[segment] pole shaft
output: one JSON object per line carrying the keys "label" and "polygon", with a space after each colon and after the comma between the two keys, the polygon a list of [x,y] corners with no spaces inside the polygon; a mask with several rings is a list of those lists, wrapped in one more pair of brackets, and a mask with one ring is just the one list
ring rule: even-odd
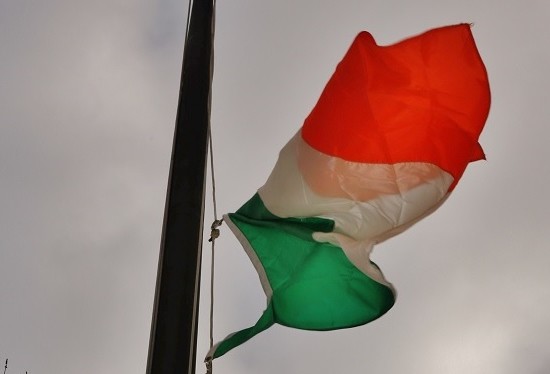
{"label": "pole shaft", "polygon": [[210,112],[213,14],[213,0],[194,0],[184,54],[179,98],[161,244],[147,367],[147,374],[195,374],[195,366],[201,255],[203,227],[205,177]]}

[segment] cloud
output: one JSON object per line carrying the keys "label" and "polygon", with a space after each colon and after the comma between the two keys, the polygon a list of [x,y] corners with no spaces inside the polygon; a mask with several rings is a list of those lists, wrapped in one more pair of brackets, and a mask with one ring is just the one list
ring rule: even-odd
{"label": "cloud", "polygon": [[[361,29],[370,29],[381,41],[389,43],[432,26],[459,21],[476,21],[474,32],[491,78],[494,104],[482,140],[489,161],[471,165],[453,196],[435,215],[375,250],[375,259],[400,291],[396,305],[384,318],[361,328],[321,334],[275,327],[216,362],[219,372],[335,372],[362,369],[380,373],[433,373],[459,371],[473,373],[542,373],[548,366],[548,292],[547,213],[550,206],[544,194],[549,179],[546,98],[548,51],[541,47],[547,39],[546,3],[499,3],[498,13],[494,4],[447,4],[425,0],[413,5],[356,1],[334,5],[312,2],[295,5],[292,14],[286,2],[218,2],[213,116],[219,211],[235,210],[265,181],[279,150],[301,124],[351,39]],[[75,373],[143,372],[145,366],[164,203],[180,74],[186,5],[175,1],[53,1],[6,0],[0,4],[0,301],[0,359],[10,358],[10,372]],[[251,264],[226,228],[218,242],[216,337],[252,324],[265,304]],[[207,347],[207,305],[202,303],[197,371]],[[207,248],[203,263],[210,263]]]}

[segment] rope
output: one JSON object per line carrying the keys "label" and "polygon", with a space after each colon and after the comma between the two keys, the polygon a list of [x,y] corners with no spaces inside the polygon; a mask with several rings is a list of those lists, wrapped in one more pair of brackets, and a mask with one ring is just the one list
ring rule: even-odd
{"label": "rope", "polygon": [[188,36],[190,24],[190,19],[192,4],[192,0],[189,0],[188,3],[187,17],[186,24],[185,34],[184,39],[184,43],[183,60],[185,60],[185,53],[187,49]]}
{"label": "rope", "polygon": [[[215,254],[215,240],[219,237],[220,233],[218,228],[223,224],[223,218],[218,220],[217,208],[214,163],[213,147],[211,125],[209,120],[208,127],[208,132],[210,164],[212,191],[212,199],[214,215],[214,221],[211,226],[211,233],[209,241],[211,244],[211,258],[210,281],[210,304],[209,327],[209,334],[210,350],[213,346],[213,324],[214,302],[214,276]],[[212,82],[214,63],[214,42],[215,28],[216,6],[216,0],[213,0],[212,29],[212,46],[210,80]],[[213,374],[212,358],[205,360],[206,370],[206,374]],[[210,95],[209,106],[211,106],[211,93]]]}
{"label": "rope", "polygon": [[[214,214],[214,220],[211,226],[211,232],[209,240],[211,243],[211,258],[210,281],[210,305],[209,328],[210,349],[212,349],[214,343],[213,340],[213,322],[214,300],[214,281],[215,259],[215,240],[219,237],[220,233],[219,227],[223,224],[223,218],[218,220],[215,186],[215,177],[213,155],[212,138],[209,126],[209,148],[210,162],[212,186],[212,195]],[[213,372],[212,359],[210,358],[205,361],[207,370],[206,374],[210,374]]]}

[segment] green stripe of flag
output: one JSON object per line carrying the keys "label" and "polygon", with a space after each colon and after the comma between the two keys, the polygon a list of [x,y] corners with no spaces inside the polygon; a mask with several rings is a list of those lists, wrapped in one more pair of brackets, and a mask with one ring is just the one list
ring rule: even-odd
{"label": "green stripe of flag", "polygon": [[243,330],[229,337],[218,345],[213,357],[218,357],[275,323],[295,328],[311,330],[331,330],[352,327],[364,324],[381,316],[391,308],[395,300],[392,290],[388,287],[375,281],[356,268],[345,255],[341,248],[329,243],[316,242],[311,235],[315,232],[331,232],[334,227],[334,221],[317,217],[299,218],[280,218],[268,211],[258,193],[235,213],[228,215],[232,228],[240,239],[256,266],[261,266],[259,273],[265,275],[269,284],[267,288],[272,290],[272,295],[268,302],[268,307],[254,327]]}

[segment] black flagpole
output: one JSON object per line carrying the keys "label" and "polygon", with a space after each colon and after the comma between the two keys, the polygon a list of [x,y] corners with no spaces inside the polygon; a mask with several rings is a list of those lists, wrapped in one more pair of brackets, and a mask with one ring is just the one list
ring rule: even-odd
{"label": "black flagpole", "polygon": [[184,53],[178,106],[161,243],[147,366],[147,374],[195,374],[195,366],[201,255],[203,227],[204,197],[210,104],[213,24],[213,5],[215,0],[194,0],[190,17],[190,21]]}

